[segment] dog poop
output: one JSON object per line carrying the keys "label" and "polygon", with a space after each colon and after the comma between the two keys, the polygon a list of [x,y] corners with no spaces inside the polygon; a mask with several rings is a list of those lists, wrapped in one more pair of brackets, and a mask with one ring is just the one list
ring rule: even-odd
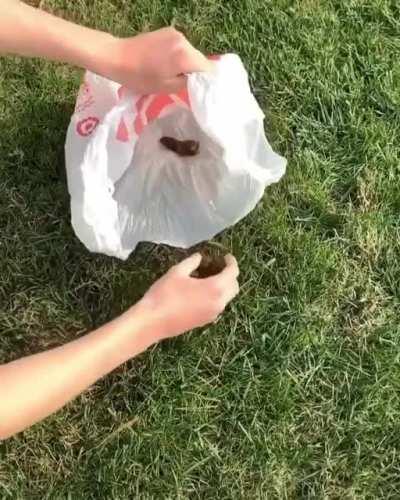
{"label": "dog poop", "polygon": [[209,253],[201,252],[202,256],[201,262],[199,266],[191,275],[193,277],[202,279],[219,274],[226,266],[226,263],[224,257],[220,255],[210,255]]}
{"label": "dog poop", "polygon": [[178,155],[183,157],[186,156],[194,156],[198,154],[200,145],[198,141],[192,140],[179,140],[172,137],[164,136],[160,138],[160,143],[165,147],[170,150],[174,152]]}

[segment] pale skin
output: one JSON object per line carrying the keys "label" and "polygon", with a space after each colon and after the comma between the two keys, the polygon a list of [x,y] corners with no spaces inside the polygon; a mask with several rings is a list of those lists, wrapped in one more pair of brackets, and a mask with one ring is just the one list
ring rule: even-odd
{"label": "pale skin", "polygon": [[[141,300],[118,318],[79,339],[54,349],[0,365],[0,439],[5,439],[43,419],[63,406],[99,379],[129,359],[134,357],[160,341],[206,325],[216,320],[239,291],[238,278],[239,270],[235,258],[230,255],[226,257],[226,267],[219,275],[204,279],[191,278],[191,273],[200,265],[201,255],[195,254],[172,268],[152,286]],[[171,28],[124,39],[76,25],[55,17],[15,0],[0,0],[0,55],[13,54],[34,57],[41,57],[70,64],[91,70],[142,93],[162,91],[171,92],[179,90],[185,83],[185,74],[197,71],[209,71],[211,63],[178,32]]]}

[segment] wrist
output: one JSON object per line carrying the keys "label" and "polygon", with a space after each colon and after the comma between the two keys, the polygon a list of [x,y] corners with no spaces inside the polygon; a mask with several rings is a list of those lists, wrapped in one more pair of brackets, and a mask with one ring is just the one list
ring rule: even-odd
{"label": "wrist", "polygon": [[144,329],[147,333],[147,337],[152,344],[156,344],[162,340],[171,336],[169,325],[164,309],[159,302],[149,295],[145,295],[141,300],[130,309],[127,313],[130,314],[131,312],[141,318]]}
{"label": "wrist", "polygon": [[75,24],[22,2],[16,0],[7,3],[6,7],[0,10],[0,27],[2,32],[0,39],[0,51],[25,56],[46,58],[51,60],[69,63],[95,71],[102,69],[102,61],[108,47],[112,45],[114,37],[106,33]]}
{"label": "wrist", "polygon": [[125,352],[128,359],[147,349],[161,340],[166,337],[162,321],[157,311],[147,299],[143,298],[137,303],[120,316],[114,320],[121,343],[121,349]]}
{"label": "wrist", "polygon": [[113,75],[117,75],[120,63],[119,50],[119,39],[111,34],[104,32],[90,30],[90,35],[86,37],[87,42],[82,49],[82,60],[80,66],[90,71],[112,80],[118,79]]}

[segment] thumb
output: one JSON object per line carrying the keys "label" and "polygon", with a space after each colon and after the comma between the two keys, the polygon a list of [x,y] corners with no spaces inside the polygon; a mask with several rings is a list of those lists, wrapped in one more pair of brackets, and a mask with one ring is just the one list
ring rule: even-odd
{"label": "thumb", "polygon": [[198,268],[201,262],[202,258],[202,257],[200,253],[195,253],[181,262],[175,266],[175,271],[182,275],[189,276],[192,272]]}

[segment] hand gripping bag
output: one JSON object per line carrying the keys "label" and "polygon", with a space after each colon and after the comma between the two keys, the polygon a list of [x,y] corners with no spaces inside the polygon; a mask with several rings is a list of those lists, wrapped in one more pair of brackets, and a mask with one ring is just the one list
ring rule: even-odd
{"label": "hand gripping bag", "polygon": [[[87,71],[78,96],[75,110],[68,129],[66,144],[66,166],[71,205],[72,225],[77,235],[89,250],[126,259],[140,241],[148,241],[186,248],[208,239],[237,222],[252,210],[263,195],[266,186],[279,180],[285,172],[286,160],[274,152],[265,137],[263,125],[264,115],[251,92],[246,71],[239,57],[233,53],[215,58],[214,69],[211,73],[195,73],[188,76],[187,87],[177,94],[135,95],[116,83]],[[159,143],[162,137],[172,137],[179,140],[194,140],[199,142],[199,152],[194,156],[180,156]]]}

